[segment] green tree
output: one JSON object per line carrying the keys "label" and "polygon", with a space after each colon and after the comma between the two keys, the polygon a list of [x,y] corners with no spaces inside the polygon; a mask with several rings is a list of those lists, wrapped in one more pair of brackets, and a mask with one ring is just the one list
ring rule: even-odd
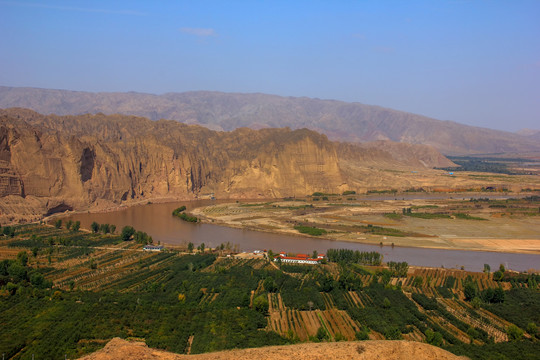
{"label": "green tree", "polygon": [[477,330],[475,328],[471,327],[467,330],[467,335],[468,335],[470,339],[470,343],[472,344],[474,340],[474,339],[478,338],[479,334]]}
{"label": "green tree", "polygon": [[205,246],[204,242],[200,244],[197,249],[202,253],[206,252],[205,251]]}
{"label": "green tree", "polygon": [[14,295],[18,289],[18,285],[11,282],[8,282],[6,286],[6,288],[11,295]]}
{"label": "green tree", "polygon": [[108,224],[101,224],[100,226],[100,230],[103,234],[107,234],[110,233],[110,225]]}
{"label": "green tree", "polygon": [[22,251],[17,254],[17,259],[20,265],[25,266],[28,264],[28,254],[25,252],[27,251]]}
{"label": "green tree", "polygon": [[467,281],[464,286],[464,292],[465,298],[468,302],[477,296],[477,288],[475,283],[471,281]]}
{"label": "green tree", "polygon": [[30,281],[32,285],[39,288],[43,287],[44,283],[45,283],[45,279],[42,274],[38,272],[34,272],[30,277]]}
{"label": "green tree", "polygon": [[329,339],[329,335],[325,328],[321,326],[322,327],[319,327],[316,334],[316,338],[320,341],[328,340]]}
{"label": "green tree", "polygon": [[189,242],[187,246],[188,252],[191,253],[193,252],[194,248],[194,244],[191,242]]}
{"label": "green tree", "polygon": [[15,234],[15,230],[14,227],[8,226],[4,226],[2,230],[3,235],[8,236],[13,238]]}
{"label": "green tree", "polygon": [[476,296],[471,300],[471,304],[474,309],[479,309],[481,307],[482,301],[478,296]]}
{"label": "green tree", "polygon": [[504,276],[504,272],[503,272],[499,270],[493,273],[493,280],[496,281],[502,281],[502,280]]}
{"label": "green tree", "polygon": [[508,326],[506,330],[506,332],[510,341],[516,341],[521,339],[523,335],[523,330],[517,327],[517,326],[513,324],[509,326]]}
{"label": "green tree", "polygon": [[111,226],[110,224],[110,230],[111,234],[114,234],[116,230],[116,225],[112,224]]}
{"label": "green tree", "polygon": [[68,220],[66,223],[66,229],[69,230],[70,230],[73,224],[73,221],[72,220]]}
{"label": "green tree", "polygon": [[499,287],[500,288],[495,289],[494,292],[492,300],[493,303],[503,303],[505,299],[505,293],[503,289]]}
{"label": "green tree", "polygon": [[273,278],[271,277],[267,277],[264,282],[264,289],[268,292],[269,292],[273,293],[277,291],[277,286]]}
{"label": "green tree", "polygon": [[321,291],[326,292],[331,292],[334,288],[336,284],[335,280],[333,279],[331,275],[327,275],[322,278],[320,282],[321,284]]}
{"label": "green tree", "polygon": [[489,274],[491,270],[490,265],[488,264],[484,264],[484,273],[485,273]]}
{"label": "green tree", "polygon": [[95,260],[95,259],[92,258],[90,262],[90,269],[97,269],[97,264]]}
{"label": "green tree", "polygon": [[267,298],[265,294],[261,294],[255,298],[253,302],[255,310],[263,314],[267,314],[268,313],[268,309],[269,307]]}
{"label": "green tree", "polygon": [[135,233],[135,229],[133,227],[129,226],[124,226],[121,233],[121,239],[124,241],[129,241]]}
{"label": "green tree", "polygon": [[533,337],[537,337],[538,335],[538,329],[537,325],[533,322],[530,323],[529,322],[526,329],[527,333]]}
{"label": "green tree", "polygon": [[95,221],[91,223],[91,229],[93,233],[98,233],[100,228],[100,224],[99,224]]}
{"label": "green tree", "polygon": [[63,220],[59,219],[55,222],[55,227],[58,229],[60,229],[62,225],[62,221]]}
{"label": "green tree", "polygon": [[438,333],[440,332],[435,332],[429,329],[427,329],[425,333],[426,337],[426,342],[429,344],[436,346],[441,346],[443,342],[443,339],[442,334]]}
{"label": "green tree", "polygon": [[80,227],[80,223],[81,225],[80,221],[76,221],[72,226],[72,231],[76,232],[79,231]]}
{"label": "green tree", "polygon": [[385,297],[383,301],[383,308],[387,309],[390,308],[391,304],[390,300],[389,299]]}
{"label": "green tree", "polygon": [[369,335],[370,329],[366,326],[362,326],[360,330],[361,331],[356,332],[355,334],[355,338],[358,340],[369,340]]}
{"label": "green tree", "polygon": [[13,262],[8,268],[7,270],[8,274],[15,283],[18,283],[27,280],[27,269],[19,263],[17,262]]}
{"label": "green tree", "polygon": [[384,334],[385,338],[389,340],[398,340],[402,339],[402,334],[398,327],[394,326],[392,326],[387,329]]}

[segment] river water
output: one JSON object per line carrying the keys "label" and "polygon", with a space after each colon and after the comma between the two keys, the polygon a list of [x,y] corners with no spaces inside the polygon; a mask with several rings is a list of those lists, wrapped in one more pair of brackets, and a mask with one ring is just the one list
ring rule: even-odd
{"label": "river water", "polygon": [[[115,224],[118,233],[123,226],[129,225],[152,236],[155,244],[159,241],[163,244],[186,244],[190,241],[196,245],[203,243],[208,247],[214,247],[227,242],[238,245],[241,250],[246,251],[271,249],[275,252],[285,251],[292,252],[311,253],[314,249],[323,254],[330,248],[344,248],[363,251],[376,251],[382,253],[385,261],[405,261],[411,265],[432,267],[461,268],[461,266],[470,271],[482,271],[485,264],[489,264],[492,269],[497,269],[500,263],[513,270],[522,271],[532,268],[540,269],[540,255],[451,250],[380,246],[289,235],[275,234],[250,230],[231,228],[210,224],[191,224],[171,215],[172,211],[183,204],[189,209],[216,203],[215,201],[202,200],[189,202],[175,203],[147,204],[106,213],[86,213],[69,215],[65,220],[81,221],[82,228],[89,229],[92,222]],[[396,198],[392,196],[377,195],[358,199],[383,200]],[[405,198],[426,198],[421,194],[405,196]],[[231,202],[230,199],[217,202]],[[455,200],[463,196],[454,196]],[[401,200],[404,196],[397,195]]]}

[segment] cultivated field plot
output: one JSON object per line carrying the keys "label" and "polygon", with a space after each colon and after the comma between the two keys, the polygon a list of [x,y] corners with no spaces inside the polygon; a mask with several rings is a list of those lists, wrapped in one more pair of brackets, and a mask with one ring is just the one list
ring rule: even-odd
{"label": "cultivated field plot", "polygon": [[[509,272],[502,268],[493,272],[476,273],[457,270],[411,268],[405,263],[366,265],[362,262],[377,260],[373,253],[360,253],[355,258],[350,250],[328,251],[329,263],[316,265],[275,264],[264,258],[230,258],[224,249],[181,253],[177,249],[158,252],[141,251],[143,245],[132,240],[123,241],[120,235],[93,233],[41,225],[26,225],[15,228],[13,235],[0,235],[0,323],[0,351],[10,358],[23,359],[35,354],[42,358],[75,358],[99,348],[114,336],[143,338],[149,346],[180,353],[197,353],[226,349],[302,342],[339,341],[370,339],[405,339],[443,346],[456,353],[473,355],[479,345],[485,354],[501,353],[510,354],[517,348],[529,352],[538,347],[538,325],[540,321],[540,275]],[[329,256],[341,256],[338,263]]]}

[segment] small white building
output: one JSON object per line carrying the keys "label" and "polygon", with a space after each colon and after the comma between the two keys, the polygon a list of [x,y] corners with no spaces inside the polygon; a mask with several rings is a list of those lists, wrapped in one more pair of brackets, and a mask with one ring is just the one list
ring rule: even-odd
{"label": "small white building", "polygon": [[144,251],[162,251],[164,248],[164,246],[160,245],[155,246],[153,245],[145,245],[143,248]]}
{"label": "small white building", "polygon": [[275,262],[280,261],[284,263],[307,264],[314,264],[312,265],[318,264],[325,258],[325,254],[320,254],[315,258],[310,258],[308,255],[304,254],[298,254],[295,256],[287,256],[286,253],[282,252],[274,259]]}

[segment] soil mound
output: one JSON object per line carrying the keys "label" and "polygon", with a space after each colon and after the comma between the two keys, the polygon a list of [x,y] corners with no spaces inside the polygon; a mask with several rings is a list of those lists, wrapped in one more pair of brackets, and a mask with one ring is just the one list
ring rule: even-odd
{"label": "soil mound", "polygon": [[121,359],[140,360],[197,360],[201,359],[218,360],[249,360],[253,359],[266,360],[282,360],[286,359],[307,360],[353,359],[364,360],[387,359],[398,360],[434,360],[463,360],[467,358],[454,355],[442,349],[423,343],[404,341],[372,341],[325,343],[315,343],[236,350],[225,351],[193,355],[180,355],[150,348],[143,342],[131,342],[118,338],[114,338],[101,350],[80,359],[81,360],[117,360]]}

